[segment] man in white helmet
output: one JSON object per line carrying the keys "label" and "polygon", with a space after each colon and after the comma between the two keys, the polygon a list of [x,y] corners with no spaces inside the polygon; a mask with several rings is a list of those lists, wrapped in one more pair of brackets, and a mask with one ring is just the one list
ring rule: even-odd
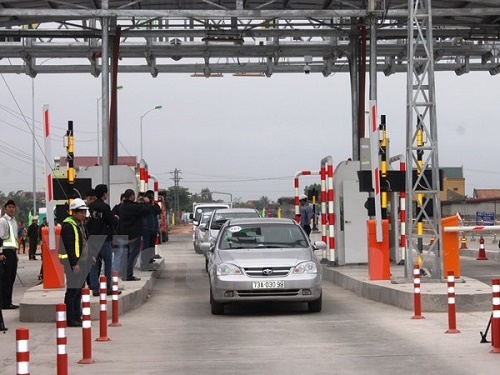
{"label": "man in white helmet", "polygon": [[313,213],[312,211],[312,207],[307,203],[308,197],[304,194],[303,194],[299,196],[300,213],[299,211],[300,221],[300,225],[304,230],[307,234],[309,236],[311,232],[311,227],[310,225]]}

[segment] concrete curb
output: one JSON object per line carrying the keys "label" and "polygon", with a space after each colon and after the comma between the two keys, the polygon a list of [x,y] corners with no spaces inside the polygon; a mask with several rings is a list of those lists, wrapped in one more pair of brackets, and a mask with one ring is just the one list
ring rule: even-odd
{"label": "concrete curb", "polygon": [[[323,266],[323,279],[334,283],[362,297],[386,304],[395,306],[410,311],[414,311],[414,291],[412,282],[397,282],[403,279],[395,277],[390,280],[370,281],[368,277],[366,266],[344,266],[339,268]],[[456,284],[456,308],[458,312],[491,311],[492,295],[490,286],[474,279],[462,277]],[[448,312],[446,279],[440,282],[427,282],[422,278],[421,289],[422,312]],[[393,275],[398,273],[393,271]]]}
{"label": "concrete curb", "polygon": [[[41,284],[27,290],[24,294],[20,303],[19,314],[19,320],[22,322],[56,322],[56,304],[64,302],[65,288],[53,289],[44,289]],[[119,304],[119,313],[120,315],[141,305],[148,299],[156,281],[160,276],[165,267],[164,259],[160,260],[158,270],[152,271],[138,272],[142,280],[136,281],[119,282],[124,288],[122,294],[118,296]],[[92,320],[99,320],[99,313],[100,309],[99,298],[91,296],[91,316]],[[112,297],[108,295],[107,304],[108,318],[111,318]]]}

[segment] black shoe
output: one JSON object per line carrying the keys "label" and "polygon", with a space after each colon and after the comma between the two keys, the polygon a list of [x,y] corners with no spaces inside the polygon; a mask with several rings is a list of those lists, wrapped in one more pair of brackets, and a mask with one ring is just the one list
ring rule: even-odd
{"label": "black shoe", "polygon": [[92,295],[95,296],[99,296],[100,294],[98,290],[92,290]]}
{"label": "black shoe", "polygon": [[130,277],[129,277],[124,281],[138,281],[142,279],[134,276]]}
{"label": "black shoe", "polygon": [[5,306],[1,309],[18,309],[19,307],[19,305],[9,304],[11,305]]}
{"label": "black shoe", "polygon": [[67,326],[70,327],[82,327],[82,322],[73,320],[71,320],[67,322]]}
{"label": "black shoe", "polygon": [[[113,295],[113,291],[108,291],[107,294],[108,296],[112,296]],[[123,291],[119,290],[117,291],[117,295],[119,295],[123,293],[121,292]]]}

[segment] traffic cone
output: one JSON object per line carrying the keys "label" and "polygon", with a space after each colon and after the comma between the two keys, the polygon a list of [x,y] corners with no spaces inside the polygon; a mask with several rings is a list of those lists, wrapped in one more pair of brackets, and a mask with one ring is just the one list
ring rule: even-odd
{"label": "traffic cone", "polygon": [[465,234],[462,234],[461,242],[461,246],[460,249],[468,249]]}
{"label": "traffic cone", "polygon": [[488,258],[486,256],[484,244],[484,240],[482,236],[481,235],[479,242],[480,243],[478,255],[476,259],[477,260],[488,260]]}

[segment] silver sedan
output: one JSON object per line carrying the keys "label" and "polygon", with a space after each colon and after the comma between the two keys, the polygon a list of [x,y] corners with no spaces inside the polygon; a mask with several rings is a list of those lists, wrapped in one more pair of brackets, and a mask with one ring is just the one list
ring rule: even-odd
{"label": "silver sedan", "polygon": [[320,241],[311,244],[302,228],[294,221],[289,219],[254,218],[250,219],[229,219],[222,228],[215,244],[208,242],[201,243],[202,250],[212,252],[209,269],[211,313],[215,315],[224,314],[224,304],[256,301],[299,302],[307,302],[309,312],[320,312],[322,308],[322,277],[320,264],[314,251],[326,249],[326,242]]}

